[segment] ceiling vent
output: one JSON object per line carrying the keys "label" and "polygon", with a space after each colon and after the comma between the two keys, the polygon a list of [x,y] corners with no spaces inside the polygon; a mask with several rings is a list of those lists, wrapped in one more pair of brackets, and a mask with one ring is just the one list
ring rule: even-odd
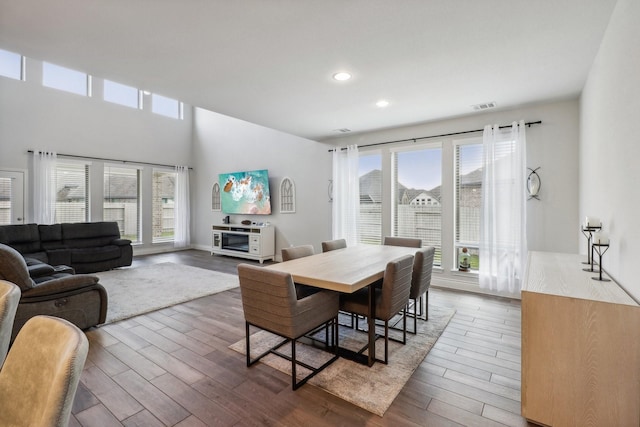
{"label": "ceiling vent", "polygon": [[334,131],[342,133],[346,133],[351,132],[351,130],[347,128],[342,128],[338,129],[334,129]]}
{"label": "ceiling vent", "polygon": [[497,107],[496,106],[496,102],[487,102],[489,103],[485,103],[477,104],[472,106],[475,111],[480,111],[489,109]]}

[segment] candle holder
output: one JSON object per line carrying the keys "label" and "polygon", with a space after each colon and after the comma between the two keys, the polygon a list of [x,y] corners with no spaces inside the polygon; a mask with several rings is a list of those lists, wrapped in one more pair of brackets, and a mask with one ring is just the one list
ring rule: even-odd
{"label": "candle holder", "polygon": [[593,233],[601,229],[601,226],[586,226],[581,228],[582,233],[587,239],[587,261],[581,263],[590,265],[590,268],[585,268],[582,270],[592,272],[598,272],[593,269],[593,250],[591,242]]}
{"label": "candle holder", "polygon": [[603,244],[605,243],[593,243],[592,250],[595,250],[599,257],[598,266],[599,264],[599,275],[596,277],[592,277],[593,281],[594,280],[605,282],[611,281],[609,279],[602,277],[602,257],[609,247],[609,243]]}

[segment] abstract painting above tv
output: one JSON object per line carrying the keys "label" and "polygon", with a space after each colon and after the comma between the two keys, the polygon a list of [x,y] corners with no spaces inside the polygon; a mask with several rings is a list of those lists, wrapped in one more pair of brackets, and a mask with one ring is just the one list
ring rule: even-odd
{"label": "abstract painting above tv", "polygon": [[221,190],[221,205],[223,213],[232,214],[250,214],[267,215],[271,214],[270,192],[269,188],[268,171],[265,169],[261,170],[248,171],[219,174],[219,183]]}

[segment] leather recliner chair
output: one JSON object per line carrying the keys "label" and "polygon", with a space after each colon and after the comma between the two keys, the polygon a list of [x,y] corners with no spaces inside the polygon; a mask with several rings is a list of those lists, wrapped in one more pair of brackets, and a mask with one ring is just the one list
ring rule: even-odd
{"label": "leather recliner chair", "polygon": [[37,315],[47,315],[62,318],[72,323],[82,330],[103,323],[106,318],[108,296],[106,291],[102,285],[98,283],[98,277],[91,275],[80,274],[76,275],[68,273],[69,268],[52,267],[45,264],[40,266],[41,270],[49,270],[48,274],[37,277],[35,280],[30,276],[28,267],[23,257],[14,249],[6,245],[0,244],[0,279],[6,280],[15,284],[20,288],[21,294],[17,310],[12,333],[12,341],[25,323],[31,318]]}

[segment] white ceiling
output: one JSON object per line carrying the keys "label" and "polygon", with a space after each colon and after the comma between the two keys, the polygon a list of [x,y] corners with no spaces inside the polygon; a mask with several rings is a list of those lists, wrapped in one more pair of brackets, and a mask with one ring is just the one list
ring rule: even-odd
{"label": "white ceiling", "polygon": [[[341,135],[336,129],[347,128],[354,133],[473,114],[472,105],[494,101],[501,108],[579,95],[615,5],[614,0],[317,0],[0,0],[0,48],[5,49],[178,99],[186,103],[307,138],[321,140]],[[332,74],[345,69],[354,75],[349,82],[332,81]],[[392,103],[383,110],[374,105],[382,97]]]}

